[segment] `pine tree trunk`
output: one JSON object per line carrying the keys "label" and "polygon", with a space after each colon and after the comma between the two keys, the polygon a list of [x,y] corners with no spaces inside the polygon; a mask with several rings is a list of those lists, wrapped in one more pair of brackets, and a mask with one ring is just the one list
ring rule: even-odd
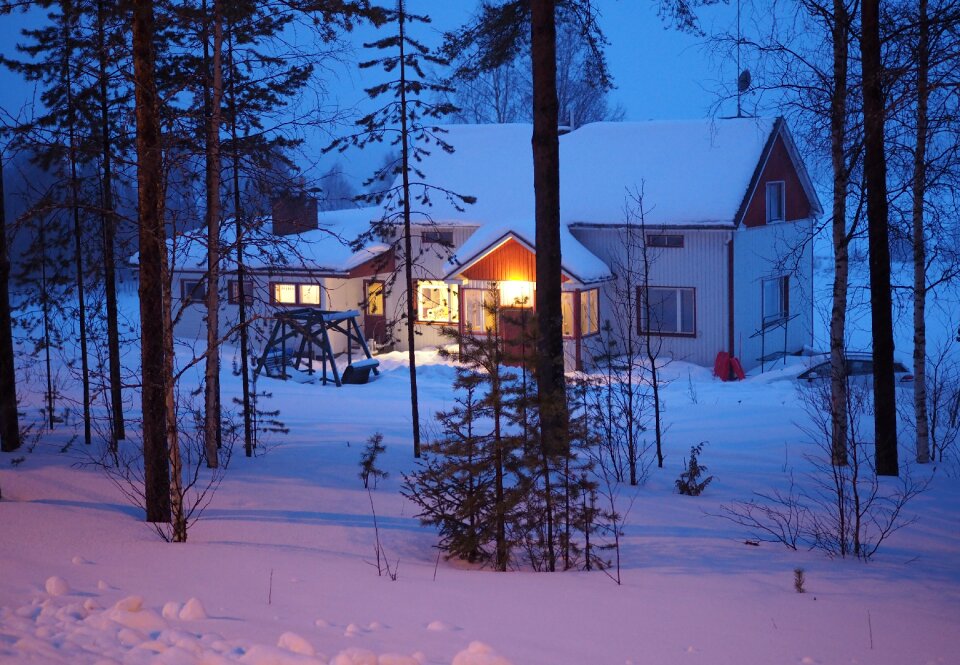
{"label": "pine tree trunk", "polygon": [[97,1],[98,92],[100,109],[101,155],[101,207],[103,242],[105,299],[107,324],[110,399],[113,435],[110,448],[116,450],[116,441],[125,439],[122,393],[115,258],[116,214],[114,208],[112,185],[112,148],[110,136],[106,33],[106,6],[104,0]]}
{"label": "pine tree trunk", "polygon": [[[244,255],[244,231],[241,213],[242,202],[240,192],[240,152],[237,110],[237,97],[235,77],[232,73],[229,83],[230,127],[232,149],[231,154],[233,189],[234,217],[236,240],[240,339],[240,345],[244,434],[244,450],[246,458],[252,457],[255,444],[255,429],[252,422],[254,406],[251,399],[249,372],[249,339],[246,314],[246,293]],[[228,23],[227,34],[229,67],[231,72],[235,71],[233,25]]]}
{"label": "pine tree trunk", "polygon": [[420,428],[415,345],[415,323],[417,311],[416,290],[412,272],[413,257],[412,252],[409,170],[409,140],[404,30],[404,0],[398,0],[397,5],[399,28],[399,80],[401,136],[401,166],[404,232],[404,271],[407,299],[406,326],[411,397],[411,411],[414,458],[420,458],[421,454]]}
{"label": "pine tree trunk", "polygon": [[865,135],[864,172],[867,188],[867,201],[873,353],[875,448],[876,471],[878,475],[898,476],[898,465],[895,388],[893,368],[894,352],[890,271],[888,209],[886,179],[886,160],[884,150],[884,124],[885,118],[880,33],[880,0],[864,0],[862,4],[862,33],[861,42],[863,82],[864,128]]}
{"label": "pine tree trunk", "polygon": [[533,0],[531,19],[531,58],[533,81],[533,130],[532,143],[535,197],[536,297],[538,336],[536,363],[540,425],[540,445],[544,471],[548,549],[548,571],[556,570],[556,554],[554,550],[554,518],[552,506],[549,460],[555,453],[563,453],[568,445],[567,418],[563,340],[562,336],[559,171],[558,108],[556,84],[556,35],[555,4],[554,0]]}
{"label": "pine tree trunk", "polygon": [[[220,195],[220,139],[221,107],[223,90],[221,57],[222,45],[221,9],[219,0],[213,0],[213,48],[212,59],[206,63],[210,69],[207,82],[210,100],[207,111],[206,144],[206,220],[208,253],[206,302],[207,314],[207,349],[205,363],[205,453],[207,466],[213,469],[219,467],[218,450],[221,438],[221,393],[220,386],[219,299]],[[205,23],[209,20],[205,13],[203,19]],[[205,38],[204,49],[206,55],[207,45]]]}
{"label": "pine tree trunk", "polygon": [[141,342],[144,484],[146,520],[150,522],[169,522],[171,517],[170,486],[170,472],[167,438],[167,394],[172,388],[166,355],[164,309],[164,274],[166,270],[166,249],[163,213],[164,205],[159,103],[156,86],[153,49],[154,29],[153,0],[134,0],[132,10],[132,41],[136,111],[136,130],[139,234],[139,283]]}
{"label": "pine tree trunk", "polygon": [[835,279],[833,286],[830,328],[831,370],[831,456],[833,465],[847,465],[847,386],[845,352],[845,331],[848,283],[848,245],[846,200],[849,176],[845,158],[849,35],[849,19],[844,0],[834,0],[833,51],[833,89],[830,102],[831,141],[831,161],[833,178],[832,225]]}
{"label": "pine tree trunk", "polygon": [[77,168],[77,128],[76,105],[73,88],[73,75],[71,62],[72,50],[71,45],[74,38],[71,30],[75,23],[73,9],[69,3],[64,3],[63,37],[65,46],[63,70],[68,129],[68,154],[70,173],[70,202],[73,224],[74,256],[81,363],[82,402],[84,428],[84,443],[89,446],[92,440],[89,361],[87,346],[87,328],[83,258],[83,243],[80,210],[80,184]]}
{"label": "pine tree trunk", "polygon": [[5,213],[5,200],[3,184],[3,164],[0,160],[0,451],[11,452],[18,449],[21,443],[20,438],[17,406],[16,379],[11,311],[9,295],[9,281],[11,269],[7,244],[7,229]]}
{"label": "pine tree trunk", "polygon": [[926,153],[928,134],[929,60],[929,33],[928,0],[919,0],[919,30],[917,76],[916,135],[914,157],[912,222],[914,287],[913,291],[914,313],[914,405],[916,428],[916,459],[919,464],[930,462],[929,437],[929,422],[927,409],[925,312],[926,298],[926,260],[924,226],[924,204],[926,189]]}

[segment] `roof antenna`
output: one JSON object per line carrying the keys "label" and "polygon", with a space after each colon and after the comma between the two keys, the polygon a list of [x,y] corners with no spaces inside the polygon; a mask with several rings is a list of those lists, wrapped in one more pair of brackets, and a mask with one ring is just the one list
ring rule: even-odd
{"label": "roof antenna", "polygon": [[737,71],[739,72],[737,82],[737,111],[736,118],[743,118],[741,99],[743,94],[749,90],[751,83],[751,75],[749,69],[741,69],[741,46],[743,42],[741,28],[741,0],[737,0]]}

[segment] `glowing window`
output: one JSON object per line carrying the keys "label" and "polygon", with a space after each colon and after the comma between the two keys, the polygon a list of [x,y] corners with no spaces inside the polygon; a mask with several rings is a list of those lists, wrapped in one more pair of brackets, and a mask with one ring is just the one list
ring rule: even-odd
{"label": "glowing window", "polygon": [[496,305],[496,294],[490,290],[476,289],[463,289],[463,296],[464,322],[466,328],[474,334],[485,334],[496,329],[496,316],[492,310]]}
{"label": "glowing window", "polygon": [[299,286],[300,290],[300,303],[310,305],[320,305],[320,289],[319,285],[313,284],[302,284]]}
{"label": "glowing window", "polygon": [[279,304],[296,304],[296,284],[278,283],[274,283],[272,291],[273,301]]}
{"label": "glowing window", "polygon": [[503,307],[519,307],[532,308],[534,304],[534,283],[525,281],[504,281],[500,283],[500,302]]}
{"label": "glowing window", "polygon": [[431,322],[454,323],[459,322],[459,312],[458,285],[449,285],[441,281],[430,280],[418,282],[417,293],[418,298],[417,303],[418,321]]}

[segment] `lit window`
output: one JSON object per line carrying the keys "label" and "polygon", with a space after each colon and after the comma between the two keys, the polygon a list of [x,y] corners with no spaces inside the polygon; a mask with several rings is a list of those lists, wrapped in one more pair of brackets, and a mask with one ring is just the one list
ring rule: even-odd
{"label": "lit window", "polygon": [[278,283],[273,284],[272,292],[273,302],[280,304],[296,304],[296,284]]}
{"label": "lit window", "polygon": [[432,322],[455,323],[459,321],[458,285],[448,285],[443,281],[418,281],[418,321]]}
{"label": "lit window", "polygon": [[[580,292],[580,324],[579,335],[585,337],[599,332],[599,307],[598,290],[592,289]],[[575,337],[574,325],[575,317],[574,311],[575,292],[562,292],[561,297],[562,323],[562,336],[567,337]]]}
{"label": "lit window", "polygon": [[368,282],[366,285],[366,301],[365,310],[367,315],[374,316],[384,316],[384,282]]}
{"label": "lit window", "polygon": [[299,286],[300,290],[300,303],[310,305],[320,305],[320,289],[319,285],[313,284],[302,284]]}
{"label": "lit window", "polygon": [[640,314],[640,331],[660,334],[695,335],[695,292],[694,288],[639,287]]}
{"label": "lit window", "polygon": [[594,334],[599,331],[599,307],[598,292],[595,288],[581,292],[581,308],[580,312],[581,318],[580,331],[582,337]]}
{"label": "lit window", "polygon": [[464,317],[464,323],[467,329],[476,334],[484,334],[496,329],[496,317],[492,310],[496,305],[496,294],[489,290],[479,289],[466,289],[462,290]]}
{"label": "lit window", "polygon": [[785,220],[785,183],[782,181],[766,183],[766,222],[777,222]]}
{"label": "lit window", "polygon": [[684,245],[684,240],[682,235],[670,234],[652,234],[647,236],[647,244],[649,247],[666,248],[682,248]]}
{"label": "lit window", "polygon": [[206,300],[206,290],[204,281],[200,280],[181,280],[181,299],[184,304],[204,304]]}
{"label": "lit window", "polygon": [[534,282],[507,280],[500,283],[500,297],[501,305],[505,307],[522,307],[529,308],[533,307],[534,295]]}
{"label": "lit window", "polygon": [[783,320],[789,315],[789,276],[781,276],[776,278],[763,280],[762,291],[763,323],[767,324]]}

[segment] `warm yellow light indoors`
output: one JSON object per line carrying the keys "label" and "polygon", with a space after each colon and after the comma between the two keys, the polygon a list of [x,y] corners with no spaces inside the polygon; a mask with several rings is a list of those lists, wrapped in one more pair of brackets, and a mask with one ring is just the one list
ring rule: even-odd
{"label": "warm yellow light indoors", "polygon": [[535,283],[526,281],[504,281],[500,283],[500,291],[501,305],[505,307],[533,307]]}

